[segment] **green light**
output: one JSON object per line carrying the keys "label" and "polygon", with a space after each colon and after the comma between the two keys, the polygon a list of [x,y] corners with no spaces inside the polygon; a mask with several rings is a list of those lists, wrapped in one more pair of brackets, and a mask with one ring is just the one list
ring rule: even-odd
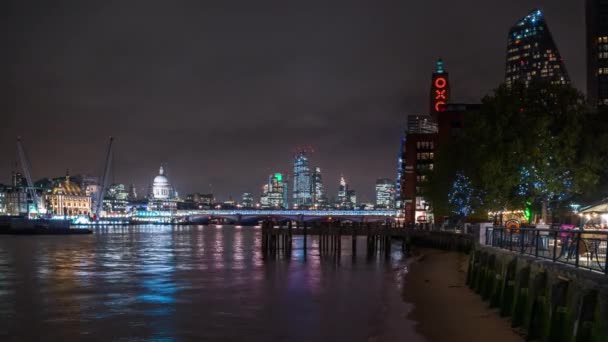
{"label": "green light", "polygon": [[531,207],[530,209],[531,202],[526,202],[526,206],[524,210],[524,216],[528,222],[531,222],[532,214]]}
{"label": "green light", "polygon": [[436,72],[439,73],[443,73],[444,71],[443,63],[442,59],[438,59],[437,64],[437,68]]}
{"label": "green light", "polygon": [[274,177],[279,181],[282,181],[282,174],[280,173],[275,173]]}

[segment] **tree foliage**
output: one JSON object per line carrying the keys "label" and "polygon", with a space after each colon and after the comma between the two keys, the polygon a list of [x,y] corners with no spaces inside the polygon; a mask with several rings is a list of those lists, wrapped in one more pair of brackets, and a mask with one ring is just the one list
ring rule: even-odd
{"label": "tree foliage", "polygon": [[527,88],[522,84],[516,84],[509,87],[502,85],[483,99],[480,111],[466,114],[463,136],[445,146],[438,146],[435,172],[430,179],[428,191],[435,208],[444,206],[450,211],[458,211],[448,200],[448,195],[458,180],[456,174],[466,178],[475,194],[471,199],[479,199],[466,204],[474,211],[497,211],[509,208],[522,208],[527,204],[559,206],[585,195],[603,183],[606,178],[605,166],[608,159],[608,113],[586,110],[584,96],[571,86],[532,82]]}

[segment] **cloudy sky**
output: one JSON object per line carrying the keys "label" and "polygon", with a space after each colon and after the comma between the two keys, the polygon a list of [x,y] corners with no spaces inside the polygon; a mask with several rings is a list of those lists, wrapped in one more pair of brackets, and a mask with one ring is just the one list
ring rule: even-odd
{"label": "cloudy sky", "polygon": [[161,163],[166,164],[171,181],[181,193],[213,190],[222,200],[249,190],[257,195],[270,172],[290,172],[293,153],[299,146],[313,146],[312,163],[321,167],[330,196],[336,194],[340,173],[344,175],[363,201],[371,201],[376,177],[396,178],[398,144],[408,115],[427,111],[430,76],[437,56],[443,58],[452,83],[452,101],[476,102],[503,80],[507,29],[535,6],[543,10],[575,86],[584,91],[584,15],[583,0],[457,0],[254,1],[248,0],[203,1],[151,0],[113,1],[48,1],[6,0],[1,5],[0,104],[0,182],[8,183],[17,158],[14,137],[22,135],[33,169],[34,178],[63,175],[68,167],[71,173],[100,174],[108,136],[116,137],[113,179],[117,182],[134,183],[142,190],[148,186]]}

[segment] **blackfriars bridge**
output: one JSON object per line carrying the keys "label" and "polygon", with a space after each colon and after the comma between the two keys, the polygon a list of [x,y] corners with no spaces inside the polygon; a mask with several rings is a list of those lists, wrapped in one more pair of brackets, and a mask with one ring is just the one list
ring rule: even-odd
{"label": "blackfriars bridge", "polygon": [[166,211],[138,211],[132,219],[143,222],[161,222],[184,223],[189,222],[196,223],[200,222],[203,223],[213,220],[220,219],[236,223],[255,222],[265,219],[288,220],[302,222],[336,220],[358,222],[364,222],[392,220],[399,216],[399,210],[297,210],[268,210],[246,209],[211,209],[207,210],[188,210]]}

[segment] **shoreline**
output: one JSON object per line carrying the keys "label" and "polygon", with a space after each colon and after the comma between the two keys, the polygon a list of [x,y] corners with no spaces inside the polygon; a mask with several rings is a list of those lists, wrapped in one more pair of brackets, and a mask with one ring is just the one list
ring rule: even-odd
{"label": "shoreline", "polygon": [[500,317],[496,309],[490,309],[482,299],[465,285],[468,256],[460,253],[431,249],[416,248],[412,261],[409,266],[409,271],[405,278],[405,282],[403,290],[403,299],[415,306],[407,318],[417,323],[415,327],[417,333],[432,342],[437,341],[464,341],[521,342],[525,339],[511,328],[508,320]]}

